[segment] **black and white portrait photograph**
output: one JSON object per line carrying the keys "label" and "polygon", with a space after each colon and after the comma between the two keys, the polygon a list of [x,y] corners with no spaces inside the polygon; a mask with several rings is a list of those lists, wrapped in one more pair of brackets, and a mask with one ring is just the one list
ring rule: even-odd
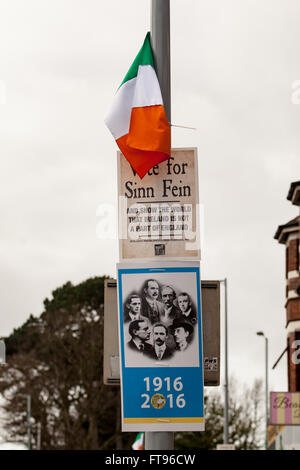
{"label": "black and white portrait photograph", "polygon": [[164,272],[149,273],[149,272],[130,273],[122,275],[122,313],[121,322],[123,331],[125,362],[126,367],[163,366],[197,366],[199,362],[199,320],[201,325],[201,310],[198,304],[198,288],[196,272],[171,272],[166,269]]}

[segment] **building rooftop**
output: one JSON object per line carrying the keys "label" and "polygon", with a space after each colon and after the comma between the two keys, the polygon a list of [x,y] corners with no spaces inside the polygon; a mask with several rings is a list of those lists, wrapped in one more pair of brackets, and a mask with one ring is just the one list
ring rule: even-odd
{"label": "building rooftop", "polygon": [[[298,216],[293,219],[286,223],[286,224],[278,226],[277,230],[274,236],[274,238],[278,240],[279,243],[285,244],[287,239],[288,235],[294,232],[299,234],[299,216]],[[299,184],[299,189],[300,187],[300,182]]]}
{"label": "building rooftop", "polygon": [[292,182],[287,196],[287,199],[291,201],[294,205],[300,206],[300,181]]}

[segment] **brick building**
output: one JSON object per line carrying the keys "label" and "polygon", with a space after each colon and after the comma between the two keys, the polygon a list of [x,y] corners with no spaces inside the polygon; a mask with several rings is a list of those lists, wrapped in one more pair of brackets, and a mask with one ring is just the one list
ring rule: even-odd
{"label": "brick building", "polygon": [[[285,245],[286,249],[286,301],[285,305],[286,311],[287,354],[288,366],[288,390],[291,392],[300,391],[300,367],[299,354],[296,355],[297,348],[299,352],[300,338],[300,276],[299,257],[300,221],[300,215],[283,225],[279,226],[274,237],[281,244]],[[300,207],[300,180],[291,184],[287,198],[293,204]],[[294,342],[299,340],[299,344]]]}

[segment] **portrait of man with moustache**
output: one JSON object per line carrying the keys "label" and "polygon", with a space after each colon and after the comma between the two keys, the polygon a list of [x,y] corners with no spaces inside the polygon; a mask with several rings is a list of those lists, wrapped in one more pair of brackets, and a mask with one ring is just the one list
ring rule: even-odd
{"label": "portrait of man with moustache", "polygon": [[150,279],[145,282],[142,291],[142,305],[141,312],[144,317],[148,318],[152,325],[153,324],[159,322],[161,316],[164,312],[164,304],[159,300],[160,291],[158,282],[154,279]]}
{"label": "portrait of man with moustache", "polygon": [[165,325],[161,323],[158,323],[153,326],[153,346],[152,351],[145,352],[146,355],[158,361],[170,359],[173,355],[173,351],[167,346],[168,330]]}

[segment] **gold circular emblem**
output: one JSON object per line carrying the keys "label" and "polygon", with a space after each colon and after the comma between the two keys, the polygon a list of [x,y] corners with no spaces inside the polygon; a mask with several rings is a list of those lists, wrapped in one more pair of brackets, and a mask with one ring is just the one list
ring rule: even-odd
{"label": "gold circular emblem", "polygon": [[166,403],[166,401],[165,397],[161,394],[156,394],[152,396],[151,401],[152,406],[157,409],[160,409],[164,407]]}

